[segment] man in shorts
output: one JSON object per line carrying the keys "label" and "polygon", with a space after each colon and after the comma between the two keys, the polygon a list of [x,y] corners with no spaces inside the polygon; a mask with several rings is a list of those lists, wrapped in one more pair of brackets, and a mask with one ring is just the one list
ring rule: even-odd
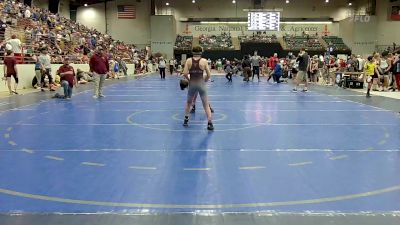
{"label": "man in shorts", "polygon": [[365,76],[366,74],[366,78],[368,85],[368,87],[366,96],[367,98],[371,97],[370,92],[372,85],[374,79],[379,79],[380,75],[375,61],[373,56],[369,56],[368,58],[368,62],[366,64],[365,62],[364,71]]}
{"label": "man in shorts", "polygon": [[307,86],[308,88],[307,76],[307,72],[309,68],[310,64],[310,58],[308,54],[306,53],[304,48],[302,48],[297,59],[298,65],[298,71],[295,81],[294,79],[295,85],[293,92],[297,92],[297,90],[298,86],[302,83],[304,83],[305,87],[303,88],[303,92],[307,92],[308,91]]}
{"label": "man in shorts", "polygon": [[[7,81],[7,85],[9,90],[9,94],[11,95],[14,94],[18,94],[17,91],[18,83],[18,79],[17,62],[16,58],[12,55],[14,53],[10,50],[8,50],[4,59],[4,77]],[[14,89],[15,90],[12,90],[11,85],[11,77],[14,77],[15,82]]]}
{"label": "man in shorts", "polygon": [[[212,114],[209,106],[207,93],[206,82],[210,79],[211,75],[207,60],[201,57],[203,52],[201,46],[194,46],[192,52],[193,50],[193,57],[188,59],[186,61],[183,73],[184,76],[189,82],[188,94],[185,109],[185,116],[183,126],[187,127],[189,120],[190,109],[192,105],[194,98],[199,94],[201,98],[205,112],[207,116],[208,122],[207,129],[211,131],[215,129],[212,122]],[[205,70],[206,76],[204,79],[203,74]]]}

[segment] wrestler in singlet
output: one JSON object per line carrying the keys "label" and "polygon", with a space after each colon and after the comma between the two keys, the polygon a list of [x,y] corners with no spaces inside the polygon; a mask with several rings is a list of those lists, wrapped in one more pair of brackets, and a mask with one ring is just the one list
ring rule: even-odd
{"label": "wrestler in singlet", "polygon": [[[212,131],[214,128],[212,122],[212,116],[208,101],[206,82],[210,79],[211,73],[208,64],[207,60],[201,57],[202,52],[202,48],[196,45],[193,49],[193,58],[190,58],[186,61],[184,71],[184,77],[189,80],[189,84],[188,93],[185,110],[185,116],[183,126],[187,127],[189,120],[190,108],[196,95],[199,94],[201,98],[205,112],[207,116],[208,120],[208,124],[207,129]],[[204,71],[207,73],[206,78],[203,77]],[[188,77],[190,73],[190,78]]]}

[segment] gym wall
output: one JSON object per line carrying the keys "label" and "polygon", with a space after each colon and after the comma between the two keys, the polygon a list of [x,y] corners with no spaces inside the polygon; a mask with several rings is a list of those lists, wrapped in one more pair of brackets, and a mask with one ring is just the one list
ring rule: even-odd
{"label": "gym wall", "polygon": [[70,17],[70,4],[69,6],[70,1],[68,0],[60,0],[58,8],[59,9],[59,13],[61,16],[69,19]]}
{"label": "gym wall", "polygon": [[48,9],[49,7],[49,0],[32,0],[32,5],[36,7]]}
{"label": "gym wall", "polygon": [[[134,43],[141,47],[147,46],[150,42],[150,28],[151,18],[150,1],[146,0],[146,1],[119,0],[117,1],[113,1],[107,2],[107,14],[105,14],[105,10],[104,3],[94,4],[87,7],[79,7],[77,11],[77,22],[78,22],[87,26],[95,28],[101,32],[106,33],[106,23],[107,25],[107,33],[111,35],[116,39],[121,40],[127,43]],[[136,19],[117,19],[117,5],[136,5]]]}
{"label": "gym wall", "polygon": [[174,53],[173,50],[176,38],[175,21],[173,16],[151,16],[151,49],[153,53],[161,52],[168,59],[172,57]]}

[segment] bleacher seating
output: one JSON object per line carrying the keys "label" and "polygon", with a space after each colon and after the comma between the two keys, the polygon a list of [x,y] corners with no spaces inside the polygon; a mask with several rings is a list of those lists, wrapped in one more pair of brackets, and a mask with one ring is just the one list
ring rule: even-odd
{"label": "bleacher seating", "polygon": [[284,36],[284,40],[286,43],[286,47],[290,50],[299,50],[303,48],[307,49],[308,50],[323,50],[324,48],[323,46],[317,37],[316,37],[305,35],[301,36]]}
{"label": "bleacher seating", "polygon": [[269,36],[265,34],[255,34],[251,36],[240,36],[238,37],[240,42],[242,43],[249,42],[268,43],[278,43],[278,39],[276,35],[273,35]]}
{"label": "bleacher seating", "polygon": [[[126,44],[120,41],[115,40],[107,34],[102,34],[96,30],[88,28],[71,20],[61,17],[56,14],[52,14],[47,10],[34,7],[30,7],[20,2],[14,2],[10,0],[0,1],[0,18],[3,18],[0,22],[0,43],[1,41],[0,54],[3,57],[7,40],[14,34],[21,40],[23,51],[24,63],[33,63],[35,55],[37,55],[43,47],[47,48],[54,64],[62,62],[64,57],[69,57],[74,63],[87,63],[87,58],[83,55],[89,54],[97,46],[101,46],[105,49],[115,58],[120,58],[127,63],[132,63],[137,46]],[[143,55],[136,54],[137,56],[142,57]]]}
{"label": "bleacher seating", "polygon": [[191,50],[192,48],[193,40],[193,36],[185,36],[177,35],[174,48],[178,50]]}
{"label": "bleacher seating", "polygon": [[328,45],[329,46],[333,47],[334,50],[349,50],[349,47],[344,43],[343,39],[336,36],[324,36],[323,39]]}
{"label": "bleacher seating", "polygon": [[199,43],[201,47],[202,47],[206,50],[233,50],[234,48],[231,36],[228,34],[224,33],[221,35],[217,35],[219,36],[213,35],[208,36],[206,35],[200,35],[199,39]]}

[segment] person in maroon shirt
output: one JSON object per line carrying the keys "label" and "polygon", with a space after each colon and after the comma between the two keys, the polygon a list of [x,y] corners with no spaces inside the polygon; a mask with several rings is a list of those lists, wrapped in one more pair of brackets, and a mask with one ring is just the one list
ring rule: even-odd
{"label": "person in maroon shirt", "polygon": [[[7,83],[10,95],[15,94],[19,94],[17,93],[18,81],[19,83],[18,79],[17,62],[16,58],[13,56],[13,52],[9,50],[6,54],[7,54],[5,58],[4,59],[4,79],[7,80]],[[14,89],[15,90],[12,90],[11,85],[11,77],[14,77],[15,82]]]}
{"label": "person in maroon shirt", "polygon": [[90,67],[90,72],[92,72],[94,76],[95,80],[95,89],[93,98],[105,97],[102,93],[102,91],[103,85],[107,75],[109,72],[109,65],[108,60],[106,56],[103,51],[103,48],[99,45],[96,49],[95,53],[90,59],[89,65]]}
{"label": "person in maroon shirt", "polygon": [[64,91],[64,98],[67,99],[71,99],[74,85],[78,85],[76,76],[73,67],[69,65],[69,58],[65,57],[64,60],[63,65],[58,69],[57,74],[60,75],[61,79],[61,86],[63,87]]}

